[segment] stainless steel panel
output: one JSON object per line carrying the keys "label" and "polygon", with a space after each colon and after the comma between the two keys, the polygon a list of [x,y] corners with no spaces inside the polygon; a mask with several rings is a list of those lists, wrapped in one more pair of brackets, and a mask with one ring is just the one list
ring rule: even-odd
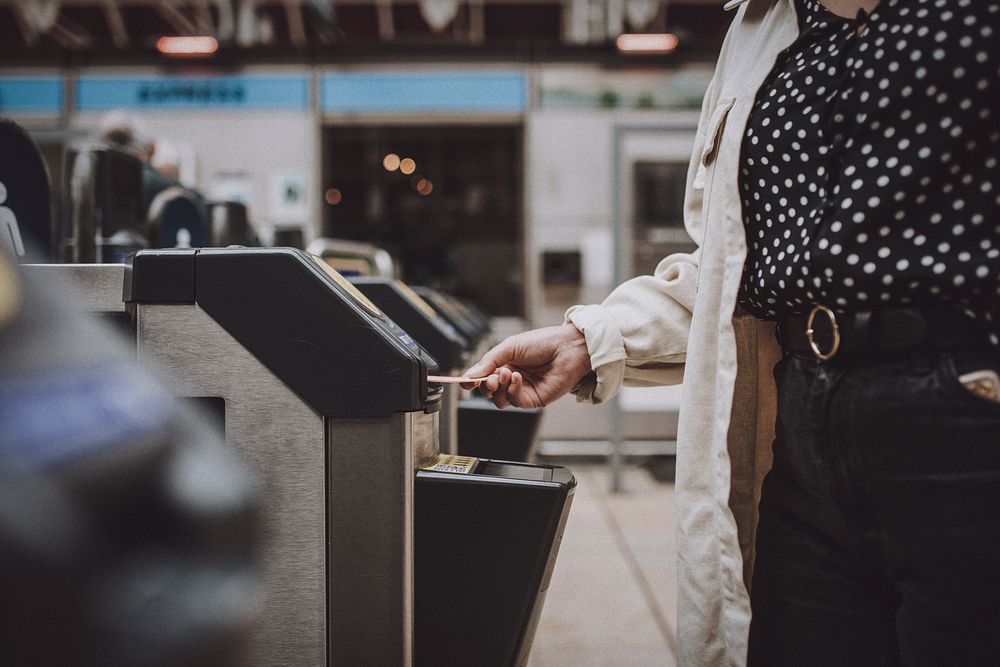
{"label": "stainless steel panel", "polygon": [[405,413],[382,419],[327,420],[328,451],[329,591],[329,649],[339,665],[412,665],[413,636],[413,514],[414,468],[430,459],[437,451],[437,414]]}
{"label": "stainless steel panel", "polygon": [[254,665],[323,665],[327,662],[326,631],[325,431],[322,417],[318,415],[196,305],[138,305],[137,310],[137,340],[140,363],[164,371],[177,395],[221,397],[225,399],[226,438],[247,460],[258,476],[262,506],[259,559],[263,579],[262,606],[263,612],[250,640],[247,662]]}
{"label": "stainless steel panel", "polygon": [[440,419],[438,414],[412,413],[409,416],[411,427],[411,434],[415,456],[414,466],[419,469],[431,464],[437,457],[440,452],[439,444],[440,440]]}
{"label": "stainless steel panel", "polygon": [[81,311],[90,312],[126,312],[126,304],[122,301],[126,266],[121,264],[30,264],[23,266],[24,270],[37,279],[52,284]]}
{"label": "stainless steel panel", "polygon": [[447,454],[458,454],[458,445],[457,441],[458,433],[458,405],[462,392],[460,385],[456,384],[445,384],[440,416],[440,431],[441,435],[440,446],[440,452]]}

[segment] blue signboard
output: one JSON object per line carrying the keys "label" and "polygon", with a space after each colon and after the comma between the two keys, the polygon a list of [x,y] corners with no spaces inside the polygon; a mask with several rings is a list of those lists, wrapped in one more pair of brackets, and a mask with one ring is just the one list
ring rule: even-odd
{"label": "blue signboard", "polygon": [[63,94],[62,80],[57,76],[0,76],[0,112],[15,115],[21,114],[44,115],[58,115],[61,110]]}
{"label": "blue signboard", "polygon": [[323,110],[329,112],[398,112],[520,113],[526,109],[527,85],[524,72],[440,72],[390,73],[378,72],[356,73],[329,73],[322,78],[321,105]]}
{"label": "blue signboard", "polygon": [[80,111],[103,111],[116,108],[145,109],[227,109],[282,110],[305,109],[309,108],[309,80],[307,74],[297,75],[176,76],[111,76],[81,75],[76,84],[76,108]]}

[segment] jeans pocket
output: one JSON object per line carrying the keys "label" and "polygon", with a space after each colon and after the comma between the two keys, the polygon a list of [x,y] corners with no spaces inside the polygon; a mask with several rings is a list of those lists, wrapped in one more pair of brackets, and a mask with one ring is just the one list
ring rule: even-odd
{"label": "jeans pocket", "polygon": [[993,378],[1000,374],[1000,351],[989,349],[946,353],[942,355],[938,370],[944,389],[950,398],[980,410],[993,411],[1000,415],[1000,402],[993,397]]}

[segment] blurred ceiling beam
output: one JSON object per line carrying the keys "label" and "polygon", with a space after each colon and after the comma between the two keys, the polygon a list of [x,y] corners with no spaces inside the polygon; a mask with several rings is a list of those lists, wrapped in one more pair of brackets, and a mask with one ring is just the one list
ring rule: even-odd
{"label": "blurred ceiling beam", "polygon": [[161,17],[169,23],[174,30],[181,35],[193,35],[199,33],[198,26],[178,8],[174,2],[157,3],[157,10]]}
{"label": "blurred ceiling beam", "polygon": [[468,32],[469,41],[475,44],[481,44],[485,42],[485,37],[486,33],[485,26],[485,0],[468,0],[469,21]]}
{"label": "blurred ceiling beam", "polygon": [[90,35],[85,29],[74,22],[64,17],[60,17],[59,21],[49,30],[48,34],[62,46],[68,48],[85,48],[89,47],[93,44],[93,40]]}
{"label": "blurred ceiling beam", "polygon": [[113,43],[118,48],[127,48],[130,42],[128,33],[121,13],[119,4],[114,0],[104,0],[104,14]]}
{"label": "blurred ceiling beam", "polygon": [[220,42],[228,42],[234,39],[236,32],[236,21],[231,0],[218,0],[215,4],[218,14],[217,36]]}
{"label": "blurred ceiling beam", "polygon": [[307,40],[305,26],[299,0],[285,0],[284,5],[287,26],[291,42],[295,47],[302,47],[306,45]]}
{"label": "blurred ceiling beam", "polygon": [[395,29],[392,10],[392,4],[391,0],[376,0],[377,23],[379,36],[382,41],[392,41],[395,36]]}
{"label": "blurred ceiling beam", "polygon": [[258,33],[258,27],[256,17],[256,4],[254,0],[238,0],[237,10],[236,39],[238,44],[247,47],[251,46],[257,41]]}
{"label": "blurred ceiling beam", "polygon": [[27,46],[33,46],[37,43],[40,36],[38,31],[24,16],[22,7],[15,7],[13,11],[15,18]]}
{"label": "blurred ceiling beam", "polygon": [[196,0],[193,2],[194,14],[194,18],[198,28],[199,33],[205,35],[214,35],[215,31],[210,8],[210,4],[208,0]]}

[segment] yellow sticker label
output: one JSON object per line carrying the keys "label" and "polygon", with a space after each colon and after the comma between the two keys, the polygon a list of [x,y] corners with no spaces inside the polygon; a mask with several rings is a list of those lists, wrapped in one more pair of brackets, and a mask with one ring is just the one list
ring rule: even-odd
{"label": "yellow sticker label", "polygon": [[440,454],[430,465],[424,466],[424,470],[465,474],[469,474],[474,470],[480,460],[476,457],[461,456]]}
{"label": "yellow sticker label", "polygon": [[383,317],[380,309],[352,284],[320,257],[313,256],[318,266],[352,297],[370,312],[377,317]]}

